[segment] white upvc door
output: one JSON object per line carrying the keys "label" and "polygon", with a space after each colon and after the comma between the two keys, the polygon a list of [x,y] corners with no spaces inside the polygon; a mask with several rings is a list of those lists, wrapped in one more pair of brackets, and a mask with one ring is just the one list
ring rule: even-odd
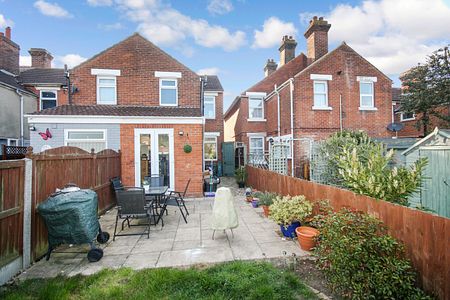
{"label": "white upvc door", "polygon": [[157,174],[165,176],[165,181],[169,186],[170,189],[174,189],[175,185],[174,158],[174,133],[173,129],[162,129],[138,128],[134,131],[135,148],[134,146],[135,156],[135,186],[142,186],[142,178],[147,175],[149,176]]}

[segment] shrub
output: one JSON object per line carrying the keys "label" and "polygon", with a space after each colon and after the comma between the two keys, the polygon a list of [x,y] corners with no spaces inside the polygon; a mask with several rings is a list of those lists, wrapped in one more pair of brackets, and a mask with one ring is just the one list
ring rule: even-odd
{"label": "shrub", "polygon": [[277,194],[276,193],[266,192],[257,192],[256,194],[255,192],[255,197],[259,199],[259,205],[264,205],[268,206],[272,205],[274,200],[277,196]]}
{"label": "shrub", "polygon": [[285,225],[286,226],[294,222],[298,221],[302,222],[312,213],[312,209],[313,205],[308,201],[306,199],[304,195],[294,196],[295,197],[287,196],[282,197],[278,195],[271,206],[270,204],[270,214],[269,218],[281,225]]}
{"label": "shrub", "polygon": [[377,219],[366,214],[343,209],[339,212],[329,214],[319,228],[321,234],[315,252],[318,256],[318,267],[323,270],[332,289],[339,294],[346,298],[357,299],[428,299],[420,289],[415,287],[415,281],[416,275],[410,263],[405,257],[403,246],[387,233],[386,227]]}
{"label": "shrub", "polygon": [[392,161],[394,152],[392,150],[384,154],[383,147],[380,143],[371,146],[366,153],[366,157],[362,160],[357,148],[349,149],[351,148],[344,149],[338,160],[338,164],[340,168],[339,172],[343,180],[345,186],[356,193],[367,195],[377,199],[381,199],[403,205],[408,205],[408,198],[412,193],[416,192],[420,189],[423,179],[422,172],[428,161],[425,158],[419,159],[411,168],[399,167],[390,168],[389,165]]}
{"label": "shrub", "polygon": [[[321,172],[322,182],[328,184],[343,187],[343,180],[339,172],[339,168],[338,159],[345,148],[357,148],[361,157],[364,157],[367,151],[374,143],[366,133],[362,131],[345,131],[341,132],[337,132],[321,143],[318,150],[321,162],[319,164],[324,168]],[[315,169],[319,168],[319,165],[314,165]]]}
{"label": "shrub", "polygon": [[239,183],[244,183],[246,181],[248,173],[247,175],[247,172],[245,166],[240,166],[240,167],[236,169],[235,174],[236,181]]}

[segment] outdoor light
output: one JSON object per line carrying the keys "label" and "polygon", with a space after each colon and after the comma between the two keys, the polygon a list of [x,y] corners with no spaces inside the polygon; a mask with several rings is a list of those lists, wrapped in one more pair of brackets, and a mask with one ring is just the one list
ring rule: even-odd
{"label": "outdoor light", "polygon": [[178,135],[179,133],[179,136],[183,136],[184,135],[184,131],[180,130],[182,131],[179,131]]}
{"label": "outdoor light", "polygon": [[34,125],[30,125],[29,128],[30,131],[36,131],[36,127]]}

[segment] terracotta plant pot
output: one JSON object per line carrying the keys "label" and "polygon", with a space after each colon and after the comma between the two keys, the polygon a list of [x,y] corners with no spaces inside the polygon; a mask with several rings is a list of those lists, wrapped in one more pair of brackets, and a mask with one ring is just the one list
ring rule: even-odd
{"label": "terracotta plant pot", "polygon": [[265,205],[260,206],[263,208],[263,212],[265,217],[268,217],[270,213],[270,211],[269,206]]}
{"label": "terracotta plant pot", "polygon": [[316,238],[319,234],[320,233],[317,229],[307,226],[301,226],[295,229],[301,249],[308,251],[310,251],[315,247],[316,243]]}

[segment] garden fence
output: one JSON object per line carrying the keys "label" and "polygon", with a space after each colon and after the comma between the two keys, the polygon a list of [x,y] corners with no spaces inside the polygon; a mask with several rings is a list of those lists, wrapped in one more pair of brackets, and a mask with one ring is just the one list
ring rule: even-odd
{"label": "garden fence", "polygon": [[285,195],[305,195],[308,200],[313,201],[328,199],[335,210],[347,207],[368,213],[375,216],[385,223],[389,230],[390,234],[405,244],[407,254],[420,275],[419,279],[424,289],[434,294],[440,299],[450,299],[450,219],[403,206],[357,194],[350,191],[331,186],[325,185],[275,173],[267,170],[247,166],[248,176],[247,184],[259,190],[273,192]]}

